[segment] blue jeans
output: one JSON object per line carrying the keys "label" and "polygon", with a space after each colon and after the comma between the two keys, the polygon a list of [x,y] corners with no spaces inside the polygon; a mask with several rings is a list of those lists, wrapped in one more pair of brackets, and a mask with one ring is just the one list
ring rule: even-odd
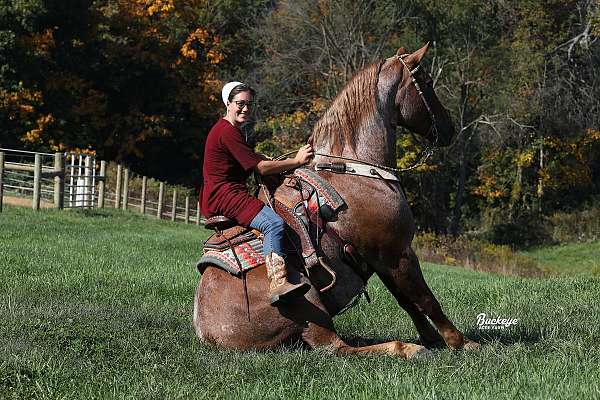
{"label": "blue jeans", "polygon": [[285,253],[283,247],[283,243],[285,227],[285,223],[282,218],[278,215],[269,207],[265,205],[250,223],[250,227],[259,230],[264,234],[263,247],[263,252],[266,258],[272,251],[285,258]]}

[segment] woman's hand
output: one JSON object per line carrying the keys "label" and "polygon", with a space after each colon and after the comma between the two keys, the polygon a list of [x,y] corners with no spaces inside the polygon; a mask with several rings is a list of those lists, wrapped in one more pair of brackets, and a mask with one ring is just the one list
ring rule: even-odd
{"label": "woman's hand", "polygon": [[256,172],[263,176],[276,174],[299,167],[309,162],[314,154],[312,146],[308,144],[300,148],[296,155],[293,159],[289,158],[282,160],[263,160],[258,163],[255,168]]}
{"label": "woman's hand", "polygon": [[311,158],[312,158],[314,154],[312,146],[309,144],[305,144],[307,145],[302,146],[297,153],[294,159],[299,165],[303,165],[309,162]]}

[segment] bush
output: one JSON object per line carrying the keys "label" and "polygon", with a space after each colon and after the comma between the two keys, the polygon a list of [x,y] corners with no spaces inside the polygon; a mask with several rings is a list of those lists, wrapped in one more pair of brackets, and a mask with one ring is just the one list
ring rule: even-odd
{"label": "bush", "polygon": [[425,233],[417,236],[412,244],[420,259],[430,262],[461,266],[474,270],[499,273],[506,275],[533,276],[541,276],[546,273],[545,269],[539,265],[537,261],[532,258],[515,253],[509,246],[492,244],[476,239],[470,239],[464,236],[454,238],[450,236],[437,236],[432,233]]}
{"label": "bush", "polygon": [[546,223],[540,216],[534,215],[524,215],[514,222],[499,223],[492,226],[484,235],[484,239],[492,244],[509,246],[514,249],[522,249],[537,246],[551,244],[555,242],[552,237]]}
{"label": "bush", "polygon": [[593,207],[586,210],[570,213],[556,213],[547,218],[547,223],[550,234],[553,240],[557,242],[586,242],[600,239],[600,207]]}

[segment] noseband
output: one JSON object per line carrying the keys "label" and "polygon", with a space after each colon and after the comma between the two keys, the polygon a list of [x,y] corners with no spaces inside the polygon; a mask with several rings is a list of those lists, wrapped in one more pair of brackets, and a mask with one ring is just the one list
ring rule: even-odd
{"label": "noseband", "polygon": [[348,173],[356,175],[367,176],[386,180],[399,181],[396,173],[409,171],[417,168],[425,163],[429,157],[431,157],[436,149],[439,136],[435,115],[424,95],[414,75],[420,68],[420,64],[411,70],[403,59],[410,54],[403,54],[396,56],[408,72],[410,78],[425,106],[428,112],[431,122],[430,132],[434,134],[434,139],[431,145],[427,145],[419,161],[407,168],[395,168],[377,164],[357,159],[334,155],[315,152],[315,155],[356,162],[357,164],[344,163],[340,165],[335,163],[320,163],[315,166],[315,170],[326,170],[339,173]]}

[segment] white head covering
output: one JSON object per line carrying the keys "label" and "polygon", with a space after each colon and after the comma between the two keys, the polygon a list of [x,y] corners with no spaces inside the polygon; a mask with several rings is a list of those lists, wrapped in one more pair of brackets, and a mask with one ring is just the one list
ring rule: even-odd
{"label": "white head covering", "polygon": [[222,99],[225,105],[227,106],[228,99],[231,92],[236,86],[244,84],[242,82],[234,81],[225,84],[222,90]]}

